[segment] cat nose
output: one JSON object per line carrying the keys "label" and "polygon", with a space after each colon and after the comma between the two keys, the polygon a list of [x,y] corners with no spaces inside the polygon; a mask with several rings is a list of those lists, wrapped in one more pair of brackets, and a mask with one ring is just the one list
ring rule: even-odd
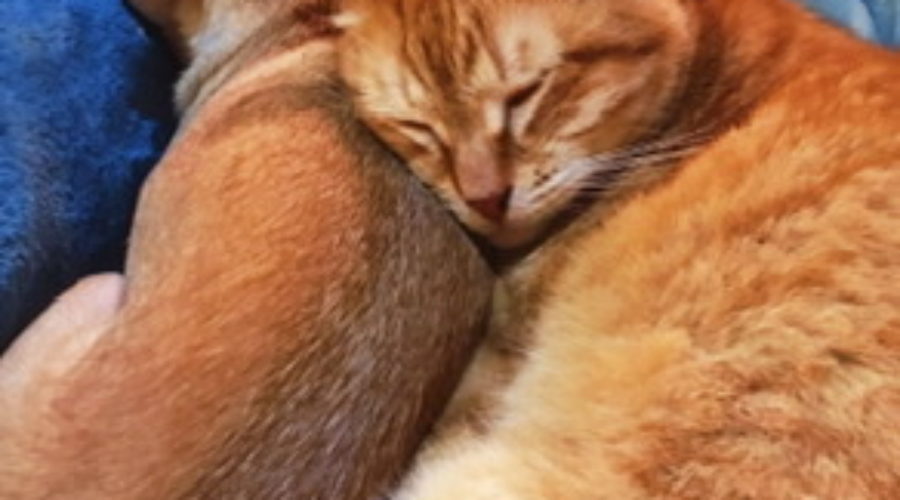
{"label": "cat nose", "polygon": [[509,187],[488,196],[479,198],[467,199],[466,202],[471,208],[492,222],[497,223],[502,222],[506,215],[512,190]]}

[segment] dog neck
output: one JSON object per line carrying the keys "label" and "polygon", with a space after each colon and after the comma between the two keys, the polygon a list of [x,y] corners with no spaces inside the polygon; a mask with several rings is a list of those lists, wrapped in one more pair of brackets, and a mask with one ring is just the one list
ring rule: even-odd
{"label": "dog neck", "polygon": [[191,54],[190,63],[179,81],[176,91],[176,104],[184,123],[190,120],[197,110],[226,83],[248,66],[266,58],[303,46],[317,39],[326,39],[337,35],[338,31],[331,22],[333,13],[328,3],[306,1],[295,5],[277,5],[273,2],[253,5],[242,8],[211,9],[205,21],[189,41]]}

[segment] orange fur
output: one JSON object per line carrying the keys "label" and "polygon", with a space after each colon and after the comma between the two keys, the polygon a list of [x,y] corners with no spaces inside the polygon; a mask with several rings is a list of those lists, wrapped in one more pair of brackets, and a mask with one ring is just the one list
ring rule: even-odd
{"label": "orange fur", "polygon": [[[505,277],[492,331],[434,439],[397,498],[405,500],[472,499],[792,499],[801,498],[900,499],[900,295],[900,198],[900,56],[850,38],[785,0],[630,1],[541,2],[546,26],[558,24],[557,10],[578,9],[584,26],[603,27],[603,15],[615,9],[682,13],[656,21],[688,28],[690,36],[663,38],[687,59],[676,76],[686,87],[656,111],[665,117],[661,138],[703,133],[704,143],[691,144],[690,153],[647,168],[638,162],[603,186],[603,196]],[[393,110],[374,107],[377,82],[400,78],[409,60],[390,66],[399,40],[436,39],[431,65],[413,66],[420,73],[444,71],[446,88],[460,84],[462,76],[437,65],[455,45],[437,37],[427,23],[392,26],[379,39],[373,19],[393,15],[387,3],[414,7],[417,17],[427,19],[448,2],[381,1],[376,9],[361,0],[351,3],[363,16],[346,44],[342,70],[359,92],[357,103],[369,123],[402,154],[402,141],[380,123]],[[536,6],[538,2],[500,0],[462,3],[488,19],[497,27],[496,12],[518,15],[512,5]],[[435,166],[412,159],[412,169],[428,180],[436,169],[452,177],[454,165]],[[490,238],[495,231],[455,204],[462,220]],[[429,95],[414,109],[427,111],[442,95]],[[442,196],[456,202],[464,195],[448,184]],[[437,114],[433,128],[456,126]],[[600,140],[590,154],[601,154],[611,146]],[[450,34],[463,19],[447,19]],[[612,150],[631,146],[615,137]],[[532,169],[527,162],[511,168]],[[498,43],[489,37],[480,46]]]}
{"label": "orange fur", "polygon": [[[189,69],[182,84],[197,91],[181,95],[187,116],[178,137],[144,188],[128,258],[126,301],[116,313],[104,305],[110,284],[77,288],[26,335],[0,367],[0,498],[114,499],[235,498],[364,499],[382,493],[396,481],[445,402],[478,335],[491,276],[460,230],[355,122],[334,79],[332,42],[311,19],[302,18],[310,6],[298,1],[269,11],[274,2],[260,4],[257,11],[221,12],[230,5],[207,2],[209,22],[190,38],[199,65]],[[58,319],[69,309],[89,313],[96,307],[98,318],[68,325]],[[231,40],[239,34],[244,40],[236,53]],[[248,23],[230,26],[240,13]],[[286,22],[271,12],[295,15]]]}
{"label": "orange fur", "polygon": [[690,20],[667,2],[615,2],[516,0],[433,2],[426,0],[389,1],[347,0],[344,6],[358,21],[341,40],[341,71],[353,90],[360,116],[409,162],[415,173],[436,191],[465,224],[497,245],[512,247],[527,243],[548,227],[576,194],[567,177],[576,171],[565,164],[655,135],[668,120],[667,103],[682,92],[685,65],[695,43],[689,36]]}

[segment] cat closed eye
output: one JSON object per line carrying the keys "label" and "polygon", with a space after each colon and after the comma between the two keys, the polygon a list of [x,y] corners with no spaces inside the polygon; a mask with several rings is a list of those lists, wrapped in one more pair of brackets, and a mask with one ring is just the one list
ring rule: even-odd
{"label": "cat closed eye", "polygon": [[543,78],[532,82],[525,86],[519,88],[511,93],[507,98],[505,104],[507,109],[510,110],[518,108],[529,102],[538,92],[542,88],[544,80]]}
{"label": "cat closed eye", "polygon": [[412,131],[416,133],[425,134],[436,135],[434,130],[431,126],[426,123],[418,121],[412,120],[397,120],[397,125],[409,131]]}
{"label": "cat closed eye", "polygon": [[627,59],[644,57],[656,52],[661,44],[660,40],[650,39],[640,42],[615,45],[605,45],[590,47],[584,47],[568,51],[563,54],[563,60],[570,63],[579,64],[593,64],[606,59]]}
{"label": "cat closed eye", "polygon": [[420,148],[429,151],[446,155],[448,150],[446,143],[434,128],[430,125],[424,122],[416,120],[401,119],[396,121],[395,125],[402,131],[402,135],[414,143]]}
{"label": "cat closed eye", "polygon": [[441,138],[433,127],[427,123],[415,120],[398,120],[395,124],[409,135],[419,140],[416,142],[427,141],[432,142],[438,145],[444,144]]}

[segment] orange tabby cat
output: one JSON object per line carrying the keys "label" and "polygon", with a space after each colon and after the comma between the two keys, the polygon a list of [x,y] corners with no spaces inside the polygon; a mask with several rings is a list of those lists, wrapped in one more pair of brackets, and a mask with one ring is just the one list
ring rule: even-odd
{"label": "orange tabby cat", "polygon": [[526,261],[509,272],[501,292],[494,329],[431,446],[398,496],[403,499],[702,499],[900,498],[900,56],[855,40],[786,0],[348,0],[340,20],[349,30],[340,45],[342,71],[368,124],[438,193],[467,226],[500,247],[530,244],[579,213]]}

